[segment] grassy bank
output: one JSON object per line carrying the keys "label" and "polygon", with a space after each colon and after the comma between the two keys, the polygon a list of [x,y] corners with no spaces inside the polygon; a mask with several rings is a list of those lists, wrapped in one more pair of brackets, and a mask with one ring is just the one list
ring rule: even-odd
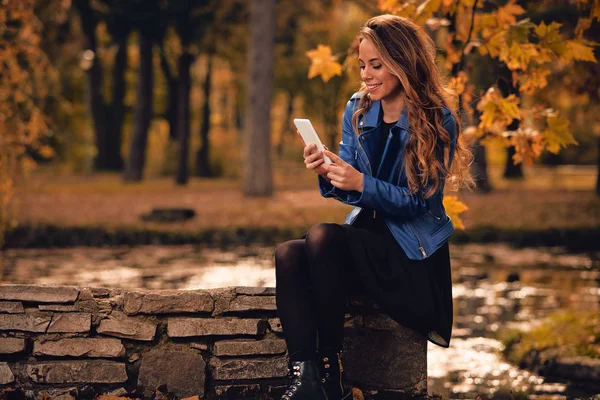
{"label": "grassy bank", "polygon": [[600,310],[585,312],[559,312],[551,315],[539,325],[526,332],[512,329],[501,333],[500,338],[505,346],[504,353],[508,360],[518,365],[526,361],[534,353],[538,354],[550,350],[549,354],[556,358],[581,356],[600,359]]}
{"label": "grassy bank", "polygon": [[[26,243],[35,247],[45,242],[67,245],[75,240],[78,244],[115,243],[171,243],[205,241],[215,242],[245,240],[276,241],[293,237],[319,222],[342,222],[350,207],[319,195],[314,176],[300,165],[287,163],[276,167],[274,196],[269,198],[245,198],[241,193],[239,181],[234,179],[194,179],[185,187],[176,186],[169,178],[151,178],[141,183],[124,184],[118,174],[99,174],[92,176],[59,176],[41,172],[16,187],[12,210],[19,224],[7,237],[7,244]],[[470,207],[463,215],[468,230],[455,234],[455,241],[506,241],[524,245],[561,245],[598,243],[600,236],[600,200],[593,194],[594,168],[576,168],[575,170],[531,169],[524,180],[513,182],[495,178],[496,190],[489,194],[459,193],[459,198]],[[193,209],[197,216],[184,222],[162,223],[142,221],[141,216],[157,207],[184,207]],[[492,177],[499,172],[491,169]]]}

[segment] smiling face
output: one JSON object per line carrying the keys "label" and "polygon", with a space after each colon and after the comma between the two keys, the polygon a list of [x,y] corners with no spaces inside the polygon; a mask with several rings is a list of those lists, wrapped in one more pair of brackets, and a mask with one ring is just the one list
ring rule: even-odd
{"label": "smiling face", "polygon": [[384,65],[374,45],[370,40],[365,38],[360,42],[359,49],[359,60],[361,72],[361,78],[367,85],[370,96],[373,101],[380,100],[387,102],[391,102],[399,100],[402,94],[402,89],[401,84],[398,78],[390,72],[388,68]]}

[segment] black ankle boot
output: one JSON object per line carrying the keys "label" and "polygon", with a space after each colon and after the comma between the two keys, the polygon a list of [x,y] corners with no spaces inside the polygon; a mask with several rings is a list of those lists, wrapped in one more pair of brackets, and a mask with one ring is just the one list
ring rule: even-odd
{"label": "black ankle boot", "polygon": [[335,351],[319,350],[319,368],[321,379],[327,395],[328,400],[352,400],[352,391],[350,386],[346,384],[344,377],[343,368],[341,358],[342,350]]}
{"label": "black ankle boot", "polygon": [[290,374],[292,381],[281,398],[281,400],[328,400],[319,377],[317,365],[314,361],[294,361],[290,363]]}

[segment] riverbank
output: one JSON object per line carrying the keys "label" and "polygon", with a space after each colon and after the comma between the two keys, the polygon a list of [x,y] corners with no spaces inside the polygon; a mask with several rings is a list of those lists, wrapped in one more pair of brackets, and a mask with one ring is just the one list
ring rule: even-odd
{"label": "riverbank", "polygon": [[526,331],[509,329],[501,333],[500,337],[505,346],[503,353],[509,361],[523,368],[553,380],[568,380],[579,386],[592,390],[600,390],[600,310],[590,311],[563,311],[552,314],[539,324]]}
{"label": "riverbank", "polygon": [[[244,226],[227,226],[219,228],[208,228],[196,230],[179,230],[141,227],[137,226],[107,227],[65,226],[40,224],[33,226],[20,226],[6,233],[4,248],[38,248],[88,246],[95,247],[114,246],[199,244],[212,246],[225,247],[252,244],[271,246],[296,237],[301,237],[310,227],[309,225],[293,227],[263,226],[250,227]],[[539,231],[533,230],[503,230],[493,227],[480,227],[456,232],[451,236],[451,243],[463,244],[470,243],[506,243],[516,247],[562,247],[569,251],[597,251],[600,240],[600,228],[574,229],[552,229]]]}
{"label": "riverbank", "polygon": [[[5,247],[91,246],[153,244],[246,244],[250,242],[269,245],[298,236],[318,222],[342,222],[350,207],[334,200],[322,198],[316,187],[314,176],[296,165],[289,164],[275,172],[275,194],[268,198],[246,198],[241,194],[239,179],[192,179],[187,186],[177,186],[168,178],[152,178],[140,183],[124,184],[118,174],[99,174],[92,176],[62,176],[40,173],[16,187],[11,209],[18,225],[7,233]],[[538,169],[527,172],[527,179],[511,182],[497,179],[495,191],[485,195],[472,192],[459,192],[458,197],[470,208],[460,216],[468,229],[454,233],[452,240],[458,243],[506,242],[518,246],[561,246],[577,251],[593,250],[600,241],[600,200],[593,192],[594,169],[572,170]],[[192,210],[195,216],[179,222],[155,222],[144,218],[157,208],[182,208]]]}

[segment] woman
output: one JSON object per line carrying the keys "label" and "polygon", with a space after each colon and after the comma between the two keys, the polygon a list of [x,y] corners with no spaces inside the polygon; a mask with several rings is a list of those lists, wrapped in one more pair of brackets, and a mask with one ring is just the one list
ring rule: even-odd
{"label": "woman", "polygon": [[367,294],[395,321],[420,333],[434,343],[444,347],[449,345],[452,322],[452,301],[449,251],[447,241],[454,228],[442,205],[444,185],[447,179],[456,186],[473,184],[468,172],[470,153],[464,144],[454,111],[455,97],[444,85],[435,62],[435,46],[427,34],[408,19],[384,14],[369,20],[358,34],[362,88],[348,101],[343,120],[343,133],[339,156],[325,149],[324,153],[334,162],[330,166],[323,163],[323,154],[312,145],[304,148],[304,160],[307,168],[317,173],[321,194],[354,206],[343,224],[317,224],[302,239],[285,242],[276,249],[277,305],[288,349],[292,381],[281,400],[325,399],[332,400],[350,398],[351,392],[343,383],[341,357],[345,306],[349,292],[356,288]]}

